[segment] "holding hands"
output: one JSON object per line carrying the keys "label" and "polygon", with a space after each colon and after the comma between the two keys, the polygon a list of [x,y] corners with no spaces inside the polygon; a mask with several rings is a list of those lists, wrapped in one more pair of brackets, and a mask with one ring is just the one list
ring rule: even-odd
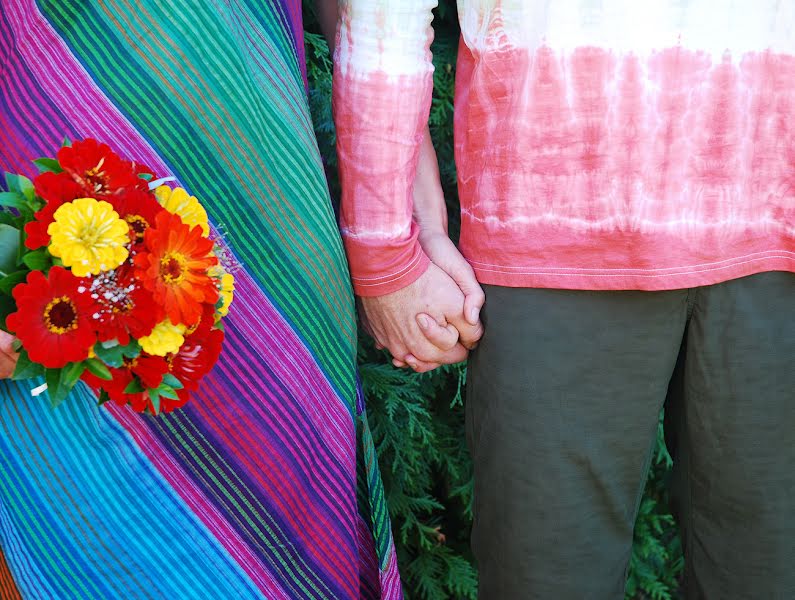
{"label": "holding hands", "polygon": [[448,237],[446,207],[440,182],[437,160],[429,133],[426,129],[414,187],[414,218],[420,227],[419,243],[431,262],[426,272],[410,285],[395,292],[381,296],[360,298],[360,312],[363,323],[380,347],[388,348],[393,357],[393,364],[398,367],[410,367],[418,372],[427,372],[443,364],[452,364],[466,360],[469,351],[476,346],[484,331],[479,315],[486,298],[471,267]]}
{"label": "holding hands", "polygon": [[465,360],[470,349],[474,348],[483,333],[483,327],[479,319],[479,313],[484,297],[471,269],[444,232],[434,237],[426,251],[432,262],[424,274],[412,284],[398,291],[384,296],[361,299],[362,320],[379,345],[388,349],[393,357],[393,365],[400,367],[409,366],[419,373],[429,371],[443,364],[452,364]]}

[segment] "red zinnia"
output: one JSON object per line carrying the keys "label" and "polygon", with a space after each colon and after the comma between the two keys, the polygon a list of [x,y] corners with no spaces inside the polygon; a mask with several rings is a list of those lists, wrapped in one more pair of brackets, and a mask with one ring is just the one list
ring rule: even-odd
{"label": "red zinnia", "polygon": [[[89,385],[98,389],[104,389],[112,401],[119,406],[130,404],[134,411],[143,412],[148,407],[153,410],[147,391],[132,394],[123,392],[133,380],[137,376],[145,388],[157,388],[160,384],[164,375],[168,372],[168,365],[164,358],[151,356],[144,353],[132,360],[125,359],[125,364],[121,368],[109,368],[113,379],[109,381],[100,379],[86,370],[81,378]],[[161,401],[161,412],[163,407]]]}
{"label": "red zinnia", "polygon": [[213,242],[203,236],[201,226],[191,228],[183,223],[178,215],[163,211],[156,217],[155,227],[146,230],[144,240],[147,252],[142,252],[135,257],[136,274],[153,293],[156,301],[164,307],[167,315],[173,324],[195,325],[202,317],[202,304],[207,303],[214,305],[218,301],[219,293],[216,281],[208,275],[209,268],[217,264],[217,258],[211,254]]}
{"label": "red zinnia", "polygon": [[44,207],[35,213],[35,220],[25,224],[25,231],[27,235],[25,245],[29,248],[34,250],[49,245],[50,237],[47,230],[54,218],[54,214],[61,205],[79,198],[83,195],[81,187],[66,173],[60,173],[44,172],[36,177],[33,181],[36,195],[43,199],[46,203]]}
{"label": "red zinnia", "polygon": [[89,294],[79,292],[80,281],[68,271],[60,267],[53,267],[47,279],[40,270],[29,273],[26,283],[21,283],[14,288],[13,295],[18,310],[7,318],[7,324],[10,331],[16,334],[32,361],[41,364],[47,368],[60,368],[71,362],[78,362],[88,358],[90,348],[96,343],[96,334],[91,317],[93,305]]}
{"label": "red zinnia", "polygon": [[155,326],[163,317],[162,309],[155,303],[151,293],[133,278],[132,266],[124,265],[115,270],[102,273],[96,276],[83,279],[82,284],[96,305],[92,314],[100,341],[118,340],[121,345],[128,345],[130,337],[137,339],[150,334]]}
{"label": "red zinnia", "polygon": [[138,189],[133,189],[114,197],[110,201],[119,216],[128,223],[131,241],[134,249],[143,243],[145,231],[154,225],[157,214],[165,210],[159,203],[152,193]]}
{"label": "red zinnia", "polygon": [[96,139],[89,138],[81,141],[76,141],[70,146],[64,146],[58,151],[57,158],[61,167],[80,187],[84,196],[95,198],[103,198],[127,189],[138,188],[144,190],[148,189],[147,183],[137,175],[132,163],[123,159],[111,150],[108,145],[99,143]]}
{"label": "red zinnia", "polygon": [[214,310],[205,311],[202,319],[193,332],[186,335],[185,341],[177,353],[169,355],[166,359],[169,365],[169,370],[183,385],[186,391],[194,390],[198,388],[199,381],[211,371],[219,357],[225,334],[219,329],[214,329]]}

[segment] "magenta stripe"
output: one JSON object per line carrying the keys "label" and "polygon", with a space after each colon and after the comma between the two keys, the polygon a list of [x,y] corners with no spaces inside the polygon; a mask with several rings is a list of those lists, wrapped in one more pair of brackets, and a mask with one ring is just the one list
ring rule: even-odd
{"label": "magenta stripe", "polygon": [[[7,12],[14,30],[26,30],[26,43],[19,46],[19,51],[33,74],[39,87],[50,92],[52,100],[57,103],[65,118],[80,137],[94,137],[113,146],[119,153],[148,165],[159,173],[168,173],[168,168],[154,150],[97,86],[64,42],[30,0],[8,0]],[[60,138],[55,143],[55,150],[60,144]],[[69,68],[64,68],[67,59],[70,63]]]}
{"label": "magenta stripe", "polygon": [[[323,481],[332,485],[334,489],[322,491],[317,497],[344,497],[354,491],[353,472],[348,470],[353,459],[352,455],[337,469],[331,470],[337,463],[327,456],[325,438],[316,440],[321,443],[311,444],[307,436],[301,433],[303,423],[297,422],[293,414],[279,409],[283,399],[274,397],[267,407],[261,402],[250,402],[251,410],[269,426],[273,434],[278,437],[281,454],[289,454],[302,468],[302,473],[311,473],[322,477]],[[284,383],[269,376],[264,372],[253,373],[248,367],[248,358],[248,354],[234,355],[230,353],[229,357],[235,360],[222,360],[217,367],[219,378],[227,384],[221,386],[226,394],[248,394],[247,390],[230,383],[234,381],[254,381],[253,386],[274,389]],[[327,508],[336,514],[339,519],[344,519],[346,513],[332,502]],[[347,480],[351,483],[351,488],[347,490],[340,489],[340,484]],[[290,437],[278,433],[280,429],[289,429]],[[314,490],[296,490],[299,496]],[[294,481],[295,485],[303,485],[303,481]],[[211,405],[219,405],[215,400]],[[239,435],[247,435],[244,431]],[[224,398],[219,401],[228,401]]]}
{"label": "magenta stripe", "polygon": [[[339,460],[343,461],[355,453],[355,437],[351,433],[353,425],[350,410],[339,398],[314,358],[279,312],[257,286],[248,273],[241,271],[236,274],[237,297],[243,301],[235,304],[231,316],[235,327],[248,338],[259,340],[262,353],[278,377],[297,400],[315,427],[330,431],[329,442]],[[257,323],[268,322],[270,327],[256,328]],[[352,366],[355,358],[351,356]]]}
{"label": "magenta stripe", "polygon": [[237,532],[220,513],[212,501],[206,497],[167,448],[163,446],[142,417],[128,409],[109,404],[109,409],[115,418],[133,438],[141,451],[153,464],[192,511],[213,534],[222,546],[227,550],[267,597],[277,598],[285,595],[279,585],[261,565],[261,560],[241,538]]}
{"label": "magenta stripe", "polygon": [[381,590],[381,596],[382,600],[402,600],[403,596],[402,590],[402,586],[399,573],[396,553],[394,547],[394,542],[390,540],[389,560],[385,570],[380,572]]}
{"label": "magenta stripe", "polygon": [[[229,415],[221,411],[219,407],[228,405],[227,390],[222,390],[220,384],[202,386],[202,393],[196,400],[193,409],[204,420],[203,427],[223,442],[229,453],[235,456],[245,475],[255,481],[271,503],[279,512],[281,519],[291,530],[288,537],[300,543],[315,559],[319,565],[331,563],[336,568],[328,571],[329,576],[337,578],[346,570],[353,579],[356,575],[354,561],[339,557],[339,547],[329,546],[329,529],[349,529],[348,539],[355,539],[351,525],[345,528],[346,515],[354,515],[357,509],[352,501],[355,495],[355,482],[351,481],[350,491],[342,496],[336,496],[336,501],[320,504],[306,502],[309,497],[329,498],[335,496],[319,490],[304,488],[300,479],[287,477],[286,464],[280,453],[291,446],[291,440],[279,434],[280,418],[285,416],[283,412],[263,410],[258,402],[250,404],[272,429],[255,440],[238,430],[228,420]],[[229,377],[226,369],[221,368],[219,380],[251,380],[251,372],[244,374],[239,367],[247,364],[245,360],[236,360],[223,363],[223,367],[230,367],[238,377]],[[262,378],[257,385],[267,388],[272,382]],[[347,502],[347,511],[338,512],[336,503],[343,505]],[[331,509],[337,515],[335,520],[322,509]],[[242,436],[248,437],[249,445],[242,445]],[[272,407],[278,408],[279,402],[273,402]],[[350,478],[343,471],[341,478]],[[316,469],[309,469],[306,473],[311,474]],[[257,460],[251,458],[256,452]],[[234,438],[229,434],[235,430]],[[299,451],[291,453],[296,457]]]}
{"label": "magenta stripe", "polygon": [[[310,479],[315,476],[320,487],[306,488],[303,481],[295,480],[285,490],[279,483],[284,480],[284,471],[286,464],[283,460],[278,463],[282,466],[275,472],[281,474],[268,484],[271,488],[275,485],[280,491],[279,496],[273,499],[283,510],[288,503],[288,513],[314,513],[318,520],[325,519],[328,511],[335,520],[334,528],[340,527],[350,518],[351,510],[355,513],[355,506],[352,500],[352,494],[355,494],[355,483],[348,473],[342,472],[337,479],[332,478],[325,467],[322,460],[318,461],[317,457],[310,453],[313,465],[306,465],[306,458],[298,460],[299,448],[290,455],[300,464],[301,472]],[[279,417],[282,413],[271,415],[270,411],[257,409],[257,413],[272,430],[267,438],[271,447],[268,451],[279,454],[294,446],[295,438],[287,438],[277,430],[284,427]],[[310,492],[316,492],[319,498],[337,498],[339,502],[332,502],[319,506],[307,507],[305,499]],[[347,480],[350,488],[343,495],[327,490],[323,482],[333,482],[336,486]],[[247,475],[260,482],[263,476],[260,469],[249,463],[247,467],[254,470]],[[288,519],[293,527],[298,527],[296,534],[303,537],[307,525],[297,526],[292,519]],[[308,529],[318,529],[322,535],[324,528],[315,528],[311,522]],[[306,532],[311,542],[313,531]],[[217,401],[206,403],[210,406],[217,405]],[[318,515],[318,508],[322,508],[323,512]],[[261,441],[257,447],[262,448]],[[221,369],[222,374],[227,369]],[[272,405],[278,407],[278,402]],[[268,384],[270,380],[262,382]],[[346,498],[344,502],[339,498]]]}
{"label": "magenta stripe", "polygon": [[[317,510],[318,506],[308,500],[313,496],[299,493],[297,484],[295,480],[286,481],[285,463],[280,459],[277,442],[272,435],[262,436],[258,448],[259,452],[253,452],[251,447],[241,447],[237,437],[230,435],[229,431],[235,431],[234,424],[225,419],[228,415],[220,412],[210,415],[207,410],[227,404],[231,401],[227,390],[219,386],[204,386],[202,398],[197,398],[193,409],[205,419],[205,429],[225,443],[228,453],[233,454],[248,470],[247,476],[255,480],[261,492],[278,512],[284,526],[288,526],[287,539],[294,540],[312,557],[317,567],[324,570],[327,576],[337,580],[341,588],[351,587],[350,581],[340,577],[347,571],[351,581],[356,578],[355,556],[341,556],[340,547],[329,545],[331,539],[338,539],[328,535],[333,526],[339,527],[344,521],[334,523]],[[355,506],[351,503],[349,515],[355,515]],[[352,486],[349,497],[356,491]],[[252,454],[256,455],[258,460],[252,460]]]}
{"label": "magenta stripe", "polygon": [[3,168],[19,173],[32,176],[35,169],[32,163],[30,163],[30,154],[31,150],[26,139],[22,138],[3,113],[0,113],[0,160]]}

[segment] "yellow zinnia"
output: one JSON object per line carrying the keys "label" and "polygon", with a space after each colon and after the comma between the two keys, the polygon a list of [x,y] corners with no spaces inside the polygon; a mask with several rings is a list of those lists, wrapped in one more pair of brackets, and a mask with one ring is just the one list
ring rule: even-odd
{"label": "yellow zinnia", "polygon": [[52,255],[60,258],[65,266],[70,267],[74,276],[83,277],[114,269],[125,262],[129,254],[126,244],[129,242],[128,225],[118,214],[109,203],[91,198],[80,198],[59,207],[54,214],[54,221],[48,226],[47,233],[52,237],[49,250]]}
{"label": "yellow zinnia", "polygon": [[140,338],[138,341],[143,351],[151,355],[160,356],[165,356],[178,351],[184,342],[184,336],[186,328],[183,324],[173,325],[168,318],[154,327],[150,335]]}
{"label": "yellow zinnia", "polygon": [[223,317],[227,316],[229,309],[234,297],[234,278],[231,274],[226,272],[221,266],[214,266],[207,272],[210,276],[218,281],[219,295],[221,303],[217,311],[217,317]]}
{"label": "yellow zinnia", "polygon": [[209,227],[208,216],[205,210],[195,196],[190,196],[184,188],[178,188],[172,189],[165,185],[155,188],[155,194],[160,204],[168,211],[179,216],[184,223],[192,228],[197,225],[201,227],[205,237],[209,234]]}

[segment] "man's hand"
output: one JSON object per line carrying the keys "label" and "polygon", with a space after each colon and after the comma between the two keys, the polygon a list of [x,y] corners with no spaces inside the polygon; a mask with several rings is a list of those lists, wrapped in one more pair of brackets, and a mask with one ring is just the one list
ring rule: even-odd
{"label": "man's hand", "polygon": [[385,296],[360,298],[364,323],[379,345],[388,349],[392,355],[396,366],[410,365],[417,372],[425,372],[444,364],[454,364],[467,358],[468,350],[459,341],[459,331],[456,326],[467,327],[463,315],[464,295],[456,282],[440,268],[432,263],[423,275],[409,286]]}
{"label": "man's hand", "polygon": [[483,328],[479,318],[481,309],[485,301],[485,295],[476,278],[474,271],[449,238],[446,231],[430,231],[426,229],[420,232],[419,243],[430,260],[453,279],[465,297],[463,309],[464,320],[456,324],[461,337],[462,344],[471,350],[483,334]]}
{"label": "man's hand", "polygon": [[15,337],[3,331],[0,331],[0,379],[9,379],[13,374],[19,357],[18,353],[14,351],[13,344]]}

